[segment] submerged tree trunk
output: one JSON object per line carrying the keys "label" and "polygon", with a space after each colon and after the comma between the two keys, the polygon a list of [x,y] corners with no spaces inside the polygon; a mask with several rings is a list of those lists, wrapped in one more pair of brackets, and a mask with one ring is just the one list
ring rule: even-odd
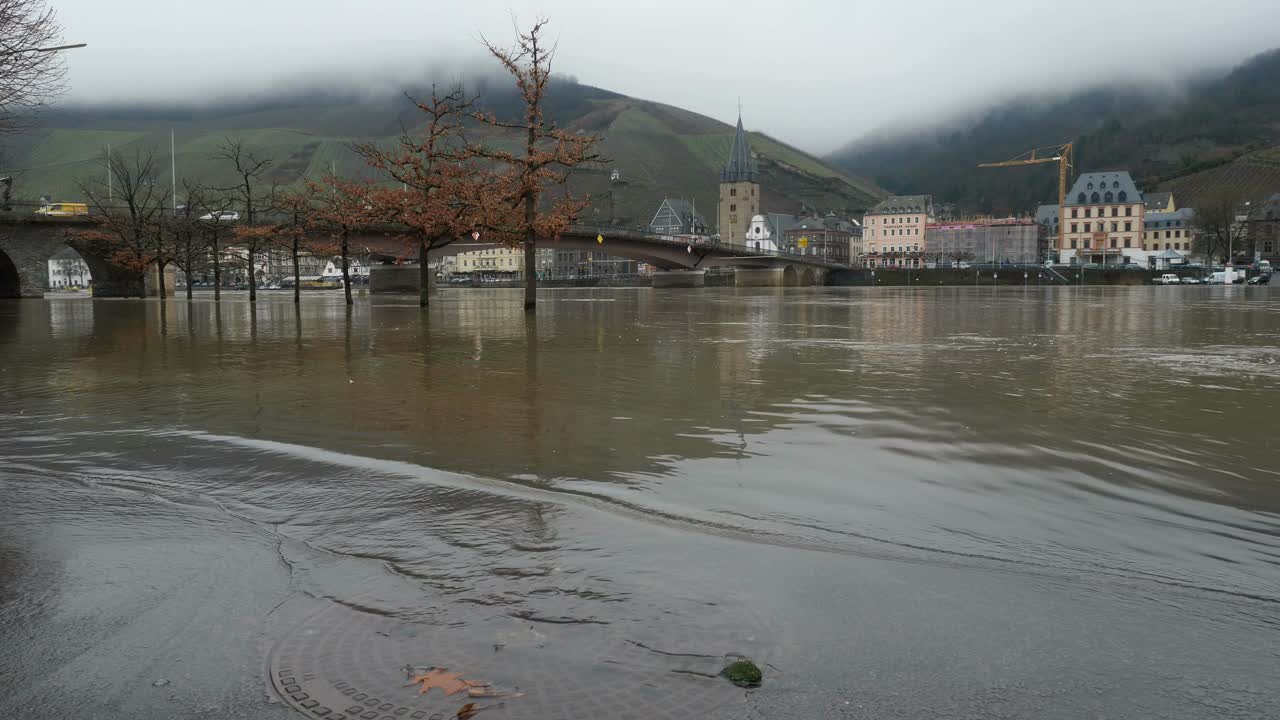
{"label": "submerged tree trunk", "polygon": [[291,250],[292,258],[292,265],[294,280],[294,297],[293,301],[296,305],[300,303],[300,266],[298,240],[295,238],[293,242]]}
{"label": "submerged tree trunk", "polygon": [[344,230],[341,237],[341,265],[345,296],[345,302],[349,307],[353,304],[349,271],[348,246],[348,232]]}
{"label": "submerged tree trunk", "polygon": [[420,286],[419,295],[419,303],[420,307],[429,307],[430,273],[428,267],[428,258],[429,252],[427,243],[420,239],[418,247],[419,275],[419,282]]}
{"label": "submerged tree trunk", "polygon": [[[192,281],[190,267],[191,269],[191,263],[188,259],[188,268],[184,270],[186,277],[186,298],[190,304],[193,298]],[[188,253],[188,258],[190,258],[190,253]]]}
{"label": "submerged tree trunk", "polygon": [[214,292],[215,302],[220,301],[221,287],[220,247],[217,236],[215,234],[212,240],[212,255],[214,278]]}
{"label": "submerged tree trunk", "polygon": [[163,301],[166,297],[166,292],[167,288],[165,282],[164,272],[168,263],[162,260],[157,261],[157,283],[158,297]]}
{"label": "submerged tree trunk", "polygon": [[255,254],[252,247],[246,248],[249,282],[250,302],[255,303],[257,299],[256,284],[256,269],[254,259]]}

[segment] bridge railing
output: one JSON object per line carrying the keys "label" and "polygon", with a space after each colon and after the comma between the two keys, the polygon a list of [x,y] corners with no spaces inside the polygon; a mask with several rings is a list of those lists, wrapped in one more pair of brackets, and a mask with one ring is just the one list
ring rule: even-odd
{"label": "bridge railing", "polygon": [[[701,236],[693,237],[661,234],[627,228],[592,225],[574,225],[569,228],[568,234],[598,236],[616,239],[628,239],[646,242],[658,242],[704,249],[718,249],[742,255],[788,259],[793,259],[803,262],[845,268],[850,264],[818,255],[809,255],[781,250],[768,250],[756,248],[744,244],[732,243]],[[602,248],[601,252],[607,252],[607,248]]]}

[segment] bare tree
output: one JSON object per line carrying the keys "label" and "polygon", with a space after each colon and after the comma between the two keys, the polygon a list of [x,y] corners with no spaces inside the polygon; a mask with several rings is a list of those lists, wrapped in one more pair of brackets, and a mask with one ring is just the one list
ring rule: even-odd
{"label": "bare tree", "polygon": [[216,190],[203,188],[201,192],[188,197],[187,207],[191,208],[195,217],[194,227],[202,241],[201,246],[208,259],[214,278],[214,294],[215,302],[220,301],[225,237],[230,234],[229,226],[222,219],[232,205],[232,200]]}
{"label": "bare tree", "polygon": [[294,303],[299,305],[301,288],[300,255],[307,250],[308,227],[317,205],[317,187],[311,183],[306,183],[299,190],[276,193],[274,203],[281,216],[281,220],[277,227],[277,237],[290,254],[294,284]]}
{"label": "bare tree", "polygon": [[271,243],[271,235],[253,229],[257,222],[258,214],[269,208],[271,193],[262,187],[263,177],[274,162],[269,158],[260,158],[246,148],[240,139],[225,138],[214,153],[213,158],[229,162],[233,167],[236,180],[234,185],[224,189],[244,210],[242,222],[246,230],[237,229],[237,245],[243,247],[247,255],[247,267],[249,283],[250,302],[257,302],[257,287],[255,257]]}
{"label": "bare tree", "polygon": [[[163,298],[163,266],[168,262],[160,239],[163,234],[162,223],[169,204],[169,193],[164,183],[158,182],[159,168],[154,153],[136,150],[131,158],[123,153],[104,158],[109,172],[111,189],[100,179],[78,184],[94,209],[95,229],[78,234],[80,242],[96,246],[98,251],[109,256],[114,263],[141,274],[152,264],[159,264],[161,283],[159,290]],[[139,297],[145,297],[145,281],[138,284]]]}
{"label": "bare tree", "polygon": [[189,302],[192,298],[193,289],[192,276],[195,271],[207,261],[208,255],[198,210],[206,202],[205,197],[208,190],[201,183],[183,180],[184,204],[178,207],[172,219],[168,222],[172,263],[183,271],[187,278],[186,293]]}
{"label": "bare tree", "polygon": [[62,29],[53,10],[47,6],[45,0],[0,0],[0,132],[20,129],[25,119],[65,89],[66,68],[62,57],[55,51],[50,51],[61,41]]}
{"label": "bare tree", "polygon": [[[549,20],[540,18],[528,31],[518,32],[515,48],[505,49],[484,41],[490,53],[515,80],[524,104],[523,118],[515,121],[502,120],[491,114],[477,113],[476,118],[494,128],[517,131],[523,135],[523,151],[515,152],[502,149],[472,146],[472,153],[498,161],[508,172],[501,186],[515,212],[495,221],[497,234],[524,247],[525,281],[525,309],[532,312],[536,307],[536,245],[539,238],[551,239],[563,232],[589,202],[589,198],[574,198],[564,191],[570,173],[574,168],[604,162],[595,150],[600,138],[584,134],[575,134],[559,128],[544,115],[556,49],[542,38]],[[555,188],[561,189],[561,196],[545,207],[540,204],[546,193]]]}
{"label": "bare tree", "polygon": [[1212,265],[1215,258],[1231,261],[1236,252],[1252,254],[1248,229],[1250,222],[1262,207],[1263,203],[1251,201],[1247,193],[1242,189],[1234,186],[1224,186],[1214,190],[1196,203],[1194,223],[1197,231],[1194,241],[1194,248],[1196,252],[1205,256],[1208,265]]}

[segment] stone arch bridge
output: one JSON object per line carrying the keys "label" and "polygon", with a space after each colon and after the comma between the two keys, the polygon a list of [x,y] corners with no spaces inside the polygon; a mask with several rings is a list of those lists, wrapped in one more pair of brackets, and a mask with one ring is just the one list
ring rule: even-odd
{"label": "stone arch bridge", "polygon": [[[541,249],[598,252],[655,265],[654,287],[696,287],[704,284],[704,272],[713,269],[735,269],[739,286],[808,286],[824,284],[830,271],[848,267],[823,258],[757,250],[745,247],[608,227],[580,225],[572,227],[556,240],[541,242]],[[144,293],[148,285],[142,272],[122,267],[100,251],[76,240],[76,233],[94,227],[90,217],[53,217],[24,213],[0,214],[0,298],[42,297],[48,285],[48,260],[68,245],[77,250],[91,271],[96,297],[138,297]],[[403,253],[406,245],[396,237],[397,227],[368,227],[352,235],[351,245],[391,258]],[[494,243],[473,242],[469,238],[432,251],[432,257],[454,255],[465,252],[495,248]]]}

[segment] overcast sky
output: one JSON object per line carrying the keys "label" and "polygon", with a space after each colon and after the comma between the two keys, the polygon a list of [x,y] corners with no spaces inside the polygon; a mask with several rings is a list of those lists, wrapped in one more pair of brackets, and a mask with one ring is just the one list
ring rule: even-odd
{"label": "overcast sky", "polygon": [[479,36],[506,42],[512,35],[511,14],[524,22],[545,13],[560,44],[558,69],[588,83],[630,95],[673,104],[733,122],[741,95],[745,124],[815,152],[825,152],[878,127],[921,123],[998,96],[1034,90],[1069,90],[1110,78],[1164,82],[1200,67],[1226,65],[1280,44],[1280,0],[1120,0],[996,0],[885,2],[858,0],[654,0],[620,3],[609,0],[363,0],[48,0],[59,11],[67,42],[88,42],[90,47],[68,53],[73,102],[183,99],[264,89],[302,76],[359,78],[361,83],[383,85],[423,74],[428,66],[459,74],[470,63],[483,62]]}

